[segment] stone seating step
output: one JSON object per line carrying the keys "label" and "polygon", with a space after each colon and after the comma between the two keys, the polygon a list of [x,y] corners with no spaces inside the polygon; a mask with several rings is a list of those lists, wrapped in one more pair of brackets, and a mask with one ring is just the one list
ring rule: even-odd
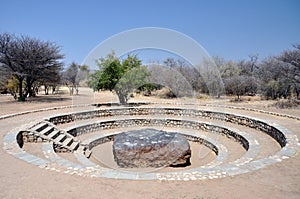
{"label": "stone seating step", "polygon": [[81,146],[79,141],[70,134],[66,133],[63,132],[65,131],[61,131],[54,126],[48,122],[42,121],[42,122],[34,126],[29,129],[31,131],[33,131],[41,137],[45,139],[48,139],[59,145],[72,151],[74,151],[78,150],[80,146]]}
{"label": "stone seating step", "polygon": [[37,125],[31,128],[31,130],[39,132],[46,128],[48,125],[47,123],[42,123],[44,122],[40,123]]}
{"label": "stone seating step", "polygon": [[62,146],[69,146],[73,143],[73,139],[69,137],[65,139],[62,144],[64,145]]}
{"label": "stone seating step", "polygon": [[70,149],[74,151],[77,150],[80,145],[79,142],[73,142],[70,147]]}
{"label": "stone seating step", "polygon": [[89,158],[91,155],[92,153],[93,152],[88,149],[87,148],[84,152],[85,157]]}
{"label": "stone seating step", "polygon": [[53,140],[56,142],[60,142],[61,143],[65,140],[67,136],[65,134],[61,134],[56,138]]}
{"label": "stone seating step", "polygon": [[46,136],[50,134],[54,129],[54,127],[52,126],[47,126],[47,127],[38,133],[42,134]]}
{"label": "stone seating step", "polygon": [[54,129],[54,131],[53,131],[48,135],[46,136],[51,139],[56,139],[54,138],[58,137],[59,132],[60,134],[59,130]]}

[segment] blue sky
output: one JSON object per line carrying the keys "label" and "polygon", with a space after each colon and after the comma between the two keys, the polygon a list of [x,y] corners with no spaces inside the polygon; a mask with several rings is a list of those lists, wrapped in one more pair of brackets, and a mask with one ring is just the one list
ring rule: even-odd
{"label": "blue sky", "polygon": [[101,42],[113,35],[133,28],[150,27],[159,27],[172,29],[181,32],[194,39],[204,47],[210,55],[215,55],[234,60],[247,59],[249,55],[258,54],[260,58],[278,54],[284,50],[292,48],[292,44],[300,43],[300,0],[267,0],[237,1],[195,0],[175,1],[159,0],[137,1],[133,0],[119,1],[104,1],[88,0],[84,1],[68,0],[62,1],[54,0],[50,1],[32,0],[21,1],[13,0],[0,0],[1,5],[0,20],[0,33],[9,32],[17,34],[24,34],[44,40],[53,41],[62,47],[62,52],[66,57],[64,61],[68,64],[73,61],[81,63],[90,51]]}

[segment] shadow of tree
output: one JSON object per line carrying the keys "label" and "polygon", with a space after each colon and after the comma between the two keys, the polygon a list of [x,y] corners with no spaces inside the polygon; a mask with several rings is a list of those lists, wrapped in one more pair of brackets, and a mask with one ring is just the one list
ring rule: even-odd
{"label": "shadow of tree", "polygon": [[46,95],[42,96],[38,96],[30,98],[27,99],[28,102],[45,102],[50,103],[59,102],[66,101],[70,101],[73,99],[70,97],[57,96],[53,95],[51,96],[49,95]]}
{"label": "shadow of tree", "polygon": [[25,103],[23,104],[32,103],[53,103],[62,102],[71,101],[72,99],[72,97],[70,96],[52,95],[43,95],[34,97],[26,98],[26,101],[22,102],[18,102],[17,100],[14,100],[12,96],[6,96],[2,98],[1,97],[0,104],[8,104],[21,103],[19,104]]}

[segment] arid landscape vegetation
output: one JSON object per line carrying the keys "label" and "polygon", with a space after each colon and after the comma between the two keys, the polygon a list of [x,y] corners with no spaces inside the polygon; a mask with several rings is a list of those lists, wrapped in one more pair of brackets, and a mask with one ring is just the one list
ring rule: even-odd
{"label": "arid landscape vegetation", "polygon": [[2,2],[3,10],[0,15],[0,198],[127,198],[182,199],[281,198],[300,199],[300,78],[299,3],[293,0],[268,2],[257,1],[251,2],[228,1],[224,2],[196,1],[183,2],[159,1],[95,1],[84,2],[53,1],[49,2],[31,1],[18,2],[13,0]]}
{"label": "arid landscape vegetation", "polygon": [[210,61],[201,63],[208,71],[199,71],[184,60],[171,57],[167,58],[161,63],[158,61],[148,64],[148,67],[142,66],[143,60],[140,60],[137,55],[130,55],[125,59],[119,59],[113,52],[105,57],[100,57],[97,61],[99,69],[95,71],[90,71],[89,66],[72,63],[66,68],[63,67],[63,56],[59,48],[56,44],[49,42],[45,42],[26,36],[18,36],[7,33],[0,35],[1,51],[1,94],[10,93],[17,101],[25,101],[27,97],[35,97],[42,89],[47,96],[50,90],[53,94],[59,86],[67,86],[71,95],[79,93],[78,87],[81,85],[87,85],[95,91],[104,90],[114,91],[118,95],[120,103],[124,104],[134,92],[138,90],[147,95],[151,95],[151,91],[158,90],[165,87],[165,90],[169,90],[165,97],[176,97],[209,95],[215,97],[220,97],[221,95],[232,96],[236,96],[235,101],[240,101],[242,96],[260,96],[264,99],[278,100],[283,99],[286,101],[277,103],[281,108],[297,106],[299,103],[300,75],[300,48],[299,44],[295,44],[291,50],[285,50],[281,54],[271,57],[267,57],[260,61],[256,55],[250,56],[248,60],[235,61],[225,60],[220,57],[213,57],[211,62],[215,64],[219,72],[219,76],[222,80],[222,82],[216,80],[217,78],[210,77]]}
{"label": "arid landscape vegetation", "polygon": [[[88,66],[74,63],[65,68],[60,60],[63,58],[55,44],[34,39],[26,36],[19,37],[11,34],[2,34],[0,39],[1,47],[1,113],[2,145],[5,150],[1,150],[2,166],[1,198],[23,197],[28,198],[55,198],[63,196],[99,198],[98,192],[91,191],[97,189],[101,190],[101,198],[121,198],[124,194],[129,198],[137,198],[145,195],[149,198],[281,198],[298,198],[299,194],[298,186],[299,178],[297,170],[300,163],[298,152],[299,143],[296,141],[291,157],[283,155],[276,164],[268,165],[258,158],[272,158],[285,144],[281,147],[259,132],[234,125],[227,121],[224,125],[244,130],[259,140],[260,153],[247,161],[262,161],[263,168],[249,165],[250,171],[240,170],[241,174],[230,174],[225,171],[215,174],[210,173],[197,176],[192,172],[192,177],[176,181],[161,176],[168,172],[179,173],[200,168],[220,168],[208,166],[222,157],[219,153],[213,154],[207,146],[190,141],[192,154],[191,165],[183,168],[163,168],[154,172],[155,180],[136,180],[114,177],[95,177],[77,171],[69,172],[72,164],[80,164],[74,155],[77,148],[71,150],[71,153],[54,153],[55,160],[51,159],[38,139],[32,142],[23,136],[21,144],[11,148],[6,141],[8,133],[32,128],[23,126],[50,116],[89,110],[105,111],[105,106],[114,107],[129,107],[135,104],[142,104],[141,109],[146,108],[180,109],[187,110],[191,109],[243,115],[274,122],[286,128],[299,137],[299,71],[300,49],[297,45],[279,55],[259,61],[256,56],[237,62],[225,60],[219,57],[212,58],[219,72],[222,82],[210,78],[209,70],[201,73],[183,60],[170,57],[161,63],[157,62],[144,66],[137,55],[131,54],[122,59],[115,56],[114,52],[97,61],[99,69],[91,72]],[[220,135],[203,133],[213,141],[217,140],[223,144],[229,156],[225,155],[222,162],[213,164],[232,165],[232,161],[242,161],[246,153],[237,142]],[[104,168],[120,170],[113,159],[111,142],[91,149],[89,160]],[[49,159],[51,163],[37,167],[21,161],[5,152],[6,150],[18,157],[14,151],[20,150],[37,158]],[[80,139],[79,143],[96,136],[116,131],[97,131],[88,136],[80,136],[67,139]],[[54,127],[60,129],[68,129],[75,125],[84,125],[75,121],[75,123]],[[219,125],[212,116],[209,124]],[[179,119],[185,122],[184,118],[192,118],[183,115]],[[162,129],[171,131],[175,130],[167,126]],[[114,116],[114,119],[124,119],[124,116]],[[58,158],[71,163],[59,163]],[[60,137],[51,139],[55,144]],[[99,104],[99,108],[93,108],[92,104]],[[187,131],[178,127],[176,131]],[[129,172],[140,172],[140,170],[129,170]],[[143,128],[138,125],[132,129]],[[125,127],[129,121],[124,120]],[[120,128],[124,131],[131,128]],[[87,154],[86,147],[83,153]],[[164,121],[169,116],[165,115]]]}

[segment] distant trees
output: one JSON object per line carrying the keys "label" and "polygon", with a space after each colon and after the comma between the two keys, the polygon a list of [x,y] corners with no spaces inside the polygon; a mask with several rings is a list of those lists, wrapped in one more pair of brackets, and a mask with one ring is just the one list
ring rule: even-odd
{"label": "distant trees", "polygon": [[300,89],[300,45],[295,45],[294,49],[285,51],[277,56],[269,57],[263,60],[259,65],[257,73],[257,77],[260,83],[261,89],[262,94],[268,98],[274,99],[281,98],[286,98],[291,97],[294,95],[299,99]]}
{"label": "distant trees", "polygon": [[63,83],[69,88],[70,94],[71,95],[73,95],[75,91],[77,96],[79,92],[79,86],[80,82],[86,79],[87,79],[89,72],[88,66],[84,65],[79,65],[74,62],[70,64],[70,65],[62,74]]}
{"label": "distant trees", "polygon": [[191,96],[194,94],[193,91],[202,89],[203,81],[198,71],[188,63],[181,59],[175,59],[173,57],[168,58],[160,64],[157,62],[150,64],[148,67],[149,73],[150,71],[149,81],[158,85],[168,87],[174,95],[178,97],[187,96]]}
{"label": "distant trees", "polygon": [[88,80],[88,85],[94,90],[107,90],[114,91],[117,95],[121,104],[126,104],[131,94],[134,90],[139,88],[147,83],[146,79],[149,74],[146,67],[142,66],[141,60],[138,59],[136,55],[128,55],[126,59],[122,60],[116,57],[113,51],[110,55],[109,53],[106,58],[100,58],[97,62],[99,68],[96,72],[92,74],[89,81]]}
{"label": "distant trees", "polygon": [[[8,91],[7,85],[9,78],[9,76],[2,71],[0,69],[0,91],[1,95],[3,93],[7,93]],[[0,68],[2,68],[1,65]]]}
{"label": "distant trees", "polygon": [[236,75],[226,79],[225,80],[224,82],[225,84],[226,93],[230,95],[235,95],[237,98],[237,100],[240,100],[240,97],[244,95],[254,95],[256,94],[257,86],[253,77],[238,75]]}
{"label": "distant trees", "polygon": [[224,83],[226,94],[231,95],[235,95],[237,98],[237,100],[240,100],[240,97],[247,94],[248,95],[252,95],[256,94],[258,87],[256,80],[254,76],[254,71],[255,63],[257,59],[253,57],[251,57],[250,61],[246,61],[244,60],[237,62],[231,61],[226,61],[223,59],[219,57],[215,57],[213,58],[220,72],[222,79]]}
{"label": "distant trees", "polygon": [[61,76],[60,71],[52,71],[52,73],[48,73],[48,76],[40,77],[37,81],[36,85],[34,87],[36,91],[42,86],[44,87],[45,95],[48,95],[50,89],[52,90],[52,94],[56,91],[57,87],[59,87],[61,83]]}
{"label": "distant trees", "polygon": [[300,44],[299,44],[292,46],[295,48],[292,50],[284,51],[282,54],[277,57],[278,60],[282,62],[285,67],[286,71],[283,74],[289,83],[291,87],[291,90],[296,93],[297,98],[299,98],[300,92]]}
{"label": "distant trees", "polygon": [[150,73],[149,81],[154,84],[166,87],[171,90],[170,91],[170,96],[175,95],[176,97],[191,96],[193,93],[193,89],[191,85],[183,75],[174,67],[175,68],[171,68],[161,65],[159,65],[155,64],[148,67],[148,69]]}
{"label": "distant trees", "polygon": [[[64,57],[60,52],[60,47],[53,43],[41,41],[37,39],[26,36],[22,36],[18,37],[12,34],[4,33],[6,34],[0,34],[0,67],[1,72],[5,74],[14,84],[17,84],[17,91],[19,96],[19,100],[24,101],[26,96],[35,96],[38,85],[42,83],[46,84],[47,83],[56,82],[63,65],[60,60]],[[14,93],[15,97],[18,94]]]}
{"label": "distant trees", "polygon": [[98,60],[99,70],[94,73],[88,84],[95,90],[103,89],[115,91],[119,98],[121,103],[126,103],[129,95],[133,90],[132,88],[136,88],[144,83],[145,76],[149,82],[153,83],[151,87],[155,85],[159,87],[164,86],[168,88],[172,94],[178,97],[187,96],[191,96],[197,93],[204,93],[218,97],[224,93],[223,86],[225,87],[225,91],[227,95],[234,95],[238,101],[244,95],[261,95],[267,99],[272,99],[296,97],[299,98],[300,92],[300,45],[294,45],[292,50],[285,51],[279,55],[265,58],[261,60],[258,59],[258,55],[252,55],[246,60],[235,61],[229,60],[225,60],[220,57],[212,57],[219,71],[224,84],[222,86],[217,79],[219,74],[212,73],[210,62],[204,62],[200,72],[184,60],[170,57],[161,63],[157,62],[149,65],[148,68],[140,68],[142,62],[134,56],[130,56],[126,59],[122,61],[115,57],[113,53],[104,58]]}
{"label": "distant trees", "polygon": [[[258,55],[251,55],[248,60],[233,61],[224,59],[220,57],[212,57],[219,71],[224,84],[226,95],[235,95],[237,100],[240,100],[242,95],[249,95],[251,96],[259,94],[267,99],[275,99],[297,97],[295,98],[300,98],[300,45],[293,45],[293,49],[285,51],[279,55],[265,58],[260,61],[259,62]],[[170,57],[165,60],[162,64],[154,64],[148,69],[151,73],[149,80],[155,83],[159,83],[170,88],[177,97],[191,95],[191,91],[195,91],[198,93],[206,93],[216,97],[223,93],[220,85],[215,80],[215,74],[210,74],[209,63],[205,64],[201,69],[200,74],[195,68],[191,66],[183,60],[176,60]]]}
{"label": "distant trees", "polygon": [[[26,36],[17,36],[8,33],[0,34],[0,92],[8,91],[17,99],[24,101],[26,97],[35,96],[42,85],[47,95],[52,87],[52,93],[58,85],[63,84],[69,88],[71,95],[79,93],[79,84],[89,77],[88,85],[95,90],[107,90],[114,91],[118,96],[120,103],[126,104],[133,91],[139,89],[149,94],[148,90],[165,86],[172,96],[182,97],[183,96],[191,96],[197,93],[204,93],[219,97],[223,94],[225,88],[226,95],[234,95],[239,101],[242,95],[254,95],[259,94],[263,96],[267,99],[274,99],[300,97],[300,44],[294,45],[292,49],[287,50],[276,56],[269,57],[259,60],[257,55],[249,56],[249,59],[237,61],[225,60],[220,57],[213,57],[214,62],[220,74],[216,74],[211,70],[212,65],[211,61],[201,63],[197,69],[184,60],[180,59],[168,58],[162,63],[155,63],[148,67],[142,66],[142,61],[138,59],[136,55],[129,55],[123,59],[118,59],[113,52],[104,58],[100,58],[97,62],[99,69],[90,76],[88,66],[82,66],[76,63],[72,63],[62,72],[63,63],[60,61],[65,57],[60,52],[60,47],[51,42],[46,42]],[[224,83],[220,82],[220,76]]]}
{"label": "distant trees", "polygon": [[229,94],[236,95],[238,99],[243,95],[251,95],[260,94],[266,98],[269,99],[289,98],[294,96],[299,98],[300,92],[300,45],[293,45],[294,49],[285,51],[279,55],[266,58],[259,62],[257,55],[250,56],[248,60],[243,60],[238,62],[226,61],[220,61],[220,58],[214,60],[216,64],[217,64],[222,76],[222,78],[225,84],[226,93]]}
{"label": "distant trees", "polygon": [[[204,60],[201,67],[197,69],[193,66],[182,59],[175,59],[171,57],[165,60],[162,64],[152,64],[149,68],[151,75],[149,79],[150,81],[170,88],[173,93],[178,97],[187,96],[192,96],[196,94],[203,93],[208,94],[215,97],[219,97],[224,91],[222,82],[220,82],[220,74],[218,74],[210,67],[216,67],[212,65],[211,60]],[[231,65],[221,58],[217,57],[215,61],[219,67],[218,68],[223,78],[228,78],[234,75],[238,70],[232,61]],[[198,70],[201,69],[201,71]]]}

